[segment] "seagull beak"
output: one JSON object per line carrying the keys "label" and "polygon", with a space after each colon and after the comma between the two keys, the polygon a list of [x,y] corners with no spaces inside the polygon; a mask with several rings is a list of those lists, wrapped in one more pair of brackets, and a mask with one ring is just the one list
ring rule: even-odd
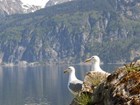
{"label": "seagull beak", "polygon": [[68,70],[64,70],[64,73],[68,73]]}
{"label": "seagull beak", "polygon": [[91,58],[87,59],[84,61],[86,63],[91,61]]}

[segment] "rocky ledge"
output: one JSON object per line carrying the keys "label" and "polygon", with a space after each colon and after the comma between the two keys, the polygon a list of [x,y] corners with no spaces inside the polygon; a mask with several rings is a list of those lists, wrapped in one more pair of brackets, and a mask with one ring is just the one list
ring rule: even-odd
{"label": "rocky ledge", "polygon": [[[86,75],[84,84],[84,88],[78,96],[72,101],[71,105],[140,105],[140,62],[138,59],[138,61],[127,64],[122,67],[117,68],[111,75],[104,77],[99,76],[98,78],[93,77],[96,75],[90,73],[90,77],[91,77],[88,81],[87,76],[89,76],[89,73]],[[95,84],[91,85],[92,83],[89,84],[89,81],[91,81],[94,83],[96,83],[96,87]],[[102,81],[98,81],[100,80],[100,77]],[[88,86],[86,85],[85,87],[85,84],[88,84]]]}

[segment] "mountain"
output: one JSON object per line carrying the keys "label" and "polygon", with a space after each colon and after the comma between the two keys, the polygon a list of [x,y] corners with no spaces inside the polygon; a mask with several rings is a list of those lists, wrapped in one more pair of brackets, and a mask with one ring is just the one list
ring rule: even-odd
{"label": "mountain", "polygon": [[31,5],[27,4],[24,4],[22,1],[18,0],[0,0],[0,16],[2,17],[8,15],[15,14],[19,14],[33,12],[41,8],[40,6]]}
{"label": "mountain", "polygon": [[0,0],[0,17],[3,17],[8,15],[17,14],[22,14],[26,13],[35,12],[35,11],[40,9],[43,8],[50,6],[52,6],[63,3],[68,2],[73,0],[40,0],[42,1],[38,0]]}
{"label": "mountain", "polygon": [[49,0],[21,0],[21,2],[25,5],[30,5],[41,6],[39,7],[44,8],[46,4]]}
{"label": "mountain", "polygon": [[3,17],[9,15],[16,14],[20,14],[34,12],[37,10],[42,9],[40,8],[45,8],[45,6],[46,4],[46,8],[48,6],[51,6],[59,4],[70,1],[73,1],[71,0],[40,0],[42,1],[38,0],[0,0],[0,17]]}
{"label": "mountain", "polygon": [[55,5],[67,2],[72,1],[74,0],[50,0],[46,3],[46,7]]}
{"label": "mountain", "polygon": [[119,0],[115,1],[109,0],[76,0],[57,5],[44,8],[33,13],[27,14],[19,14],[8,16],[0,20],[0,56],[1,62],[16,63],[21,61],[34,62],[59,63],[77,63],[82,62],[86,58],[93,55],[97,55],[101,58],[104,63],[117,63],[128,62],[135,59],[139,58],[140,52],[140,33],[139,29],[140,25],[140,0]]}

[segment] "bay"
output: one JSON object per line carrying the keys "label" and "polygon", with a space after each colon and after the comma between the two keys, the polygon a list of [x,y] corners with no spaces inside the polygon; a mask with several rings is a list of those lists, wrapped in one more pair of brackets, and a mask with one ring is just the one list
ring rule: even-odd
{"label": "bay", "polygon": [[[12,67],[0,67],[0,105],[69,105],[73,98],[73,95],[68,91],[67,86],[68,78],[68,74],[64,74],[63,71],[70,65],[49,65],[45,66],[25,67],[16,66]],[[90,71],[90,65],[73,65],[76,69],[76,75],[79,79],[83,80],[86,73],[86,72]],[[120,65],[113,65],[109,64],[111,65],[102,65],[102,68],[107,71],[109,72],[113,72],[114,69]]]}

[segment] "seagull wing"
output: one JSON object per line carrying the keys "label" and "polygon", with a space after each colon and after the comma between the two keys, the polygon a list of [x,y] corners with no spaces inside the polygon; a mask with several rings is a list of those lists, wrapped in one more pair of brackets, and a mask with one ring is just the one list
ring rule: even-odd
{"label": "seagull wing", "polygon": [[79,83],[74,82],[73,83],[69,83],[69,87],[72,91],[77,92],[81,90],[82,88],[82,83],[78,82]]}

